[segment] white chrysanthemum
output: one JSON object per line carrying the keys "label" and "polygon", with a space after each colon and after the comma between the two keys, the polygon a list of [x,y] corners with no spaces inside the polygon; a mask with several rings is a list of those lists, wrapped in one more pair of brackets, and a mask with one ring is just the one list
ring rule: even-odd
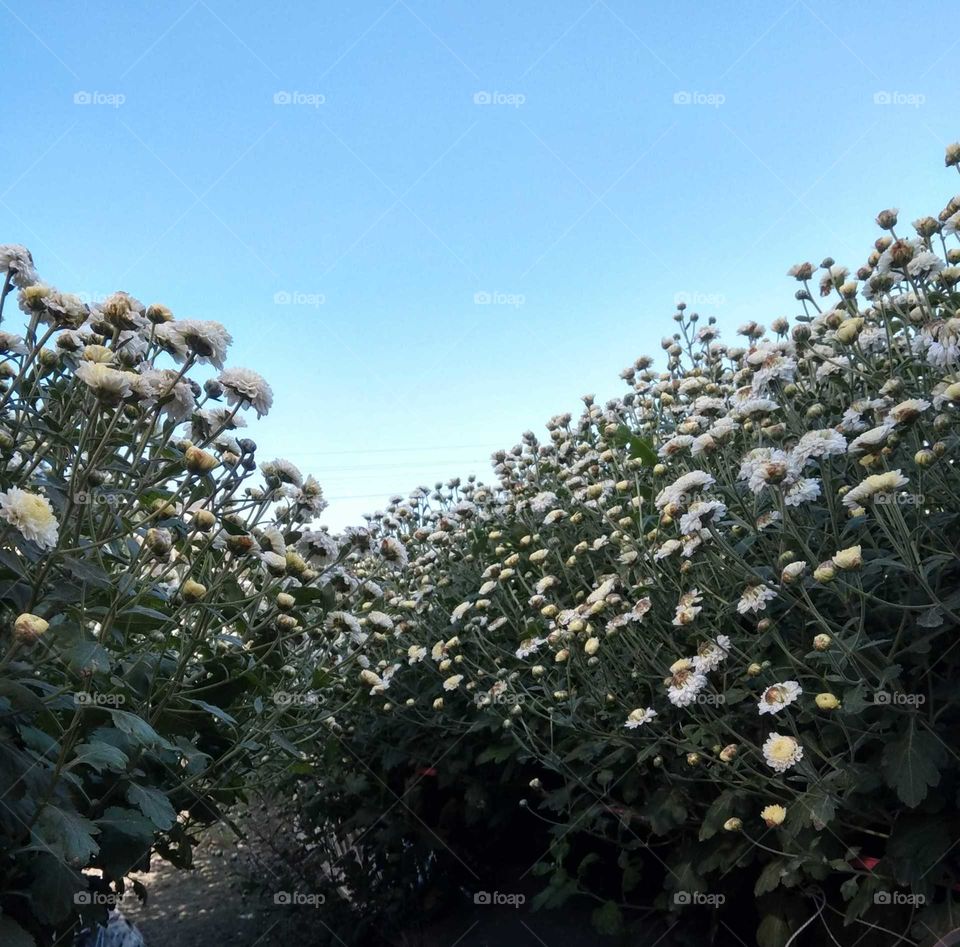
{"label": "white chrysanthemum", "polygon": [[698,695],[707,685],[707,679],[705,675],[693,667],[691,662],[686,662],[687,666],[681,666],[674,671],[669,679],[667,690],[667,696],[671,704],[677,707],[684,707],[696,701]]}
{"label": "white chrysanthemum", "polygon": [[763,746],[763,752],[765,760],[770,767],[777,772],[782,773],[794,766],[803,756],[803,748],[794,737],[773,732],[769,735]]}
{"label": "white chrysanthemum", "polygon": [[852,454],[875,451],[883,446],[893,431],[893,424],[886,423],[875,427],[859,435],[850,443],[848,451]]}
{"label": "white chrysanthemum", "polygon": [[645,724],[657,716],[657,712],[652,708],[637,708],[630,712],[623,726],[628,729],[635,729]]}
{"label": "white chrysanthemum", "polygon": [[129,395],[132,383],[136,381],[138,376],[124,371],[119,371],[99,362],[83,361],[76,370],[76,376],[94,392],[98,397],[114,405]]}
{"label": "white chrysanthemum", "polygon": [[820,458],[841,455],[847,452],[847,442],[843,434],[833,428],[810,431],[802,436],[793,450],[793,454],[802,464],[812,458]]}
{"label": "white chrysanthemum", "polygon": [[908,423],[916,419],[922,413],[931,407],[931,403],[923,399],[908,399],[894,406],[890,412],[890,416],[897,424]]}
{"label": "white chrysanthemum", "polygon": [[682,548],[683,543],[676,539],[668,539],[660,546],[654,554],[654,560],[659,561],[672,555]]}
{"label": "white chrysanthemum", "polygon": [[754,585],[746,589],[739,600],[737,606],[738,613],[744,615],[750,612],[755,613],[766,609],[766,603],[776,597],[775,591],[763,585]]}
{"label": "white chrysanthemum", "polygon": [[716,521],[724,516],[727,511],[726,505],[719,501],[713,500],[703,500],[692,503],[687,512],[681,517],[680,530],[682,534],[696,533],[705,528],[705,523]]}
{"label": "white chrysanthemum", "polygon": [[272,406],[273,398],[272,389],[262,376],[250,369],[238,368],[231,368],[223,371],[217,379],[226,391],[229,405],[248,403],[255,409],[259,417],[265,416]]}
{"label": "white chrysanthemum", "polygon": [[695,494],[715,483],[715,479],[705,471],[696,470],[683,475],[672,484],[660,491],[655,500],[655,505],[659,510],[671,504],[686,506]]}
{"label": "white chrysanthemum", "polygon": [[35,543],[41,548],[52,549],[56,547],[59,537],[59,527],[52,508],[46,497],[13,487],[4,493],[0,493],[0,517],[20,531],[24,538]]}
{"label": "white chrysanthemum", "polygon": [[451,676],[444,680],[443,685],[443,690],[450,692],[458,689],[463,679],[463,675],[457,674]]}
{"label": "white chrysanthemum", "polygon": [[694,669],[702,673],[706,673],[717,669],[728,656],[731,646],[731,640],[728,636],[720,634],[715,640],[703,643],[698,649],[698,653],[692,660]]}
{"label": "white chrysanthemum", "polygon": [[324,567],[336,560],[339,554],[339,545],[325,530],[311,531],[302,532],[298,545],[298,550],[312,567]]}
{"label": "white chrysanthemum", "polygon": [[261,463],[261,471],[268,480],[272,479],[302,487],[303,483],[303,476],[299,469],[291,462],[285,459],[279,458],[272,461]]}
{"label": "white chrysanthemum", "polygon": [[426,647],[413,645],[407,649],[408,663],[412,665],[422,662],[426,657],[428,653]]}
{"label": "white chrysanthemum", "polygon": [[818,478],[801,478],[788,489],[784,496],[784,504],[789,507],[797,506],[817,499],[821,494],[821,484]]}
{"label": "white chrysanthemum", "polygon": [[866,501],[876,497],[889,496],[908,484],[910,480],[902,474],[901,469],[895,470],[869,476],[845,494],[842,501],[850,510],[863,505]]}
{"label": "white chrysanthemum", "polygon": [[38,278],[30,251],[24,246],[13,244],[2,244],[0,248],[0,272],[9,272],[12,284],[20,289],[33,284],[37,282]]}
{"label": "white chrysanthemum", "polygon": [[166,413],[170,419],[178,422],[190,417],[196,405],[196,400],[189,383],[184,379],[179,377],[179,373],[169,370],[161,370],[147,369],[133,379],[130,387],[134,394],[146,404],[156,404],[162,413]]}
{"label": "white chrysanthemum", "polygon": [[803,691],[797,681],[785,681],[773,685],[765,690],[758,704],[760,715],[777,713],[797,700]]}
{"label": "white chrysanthemum", "polygon": [[674,626],[683,626],[691,623],[702,610],[700,603],[703,600],[698,588],[694,588],[689,592],[682,595],[678,603],[675,616],[673,622]]}
{"label": "white chrysanthemum", "polygon": [[794,482],[799,472],[799,467],[796,459],[782,450],[774,448],[754,448],[743,459],[738,476],[742,480],[746,480],[751,491],[759,494],[767,485],[788,485]]}
{"label": "white chrysanthemum", "polygon": [[532,638],[524,639],[516,651],[515,656],[519,659],[524,659],[535,653],[545,643],[545,639],[538,637]]}
{"label": "white chrysanthemum", "polygon": [[555,493],[549,491],[545,491],[538,494],[530,500],[530,508],[534,513],[541,514],[547,513],[550,509],[558,505],[558,499]]}
{"label": "white chrysanthemum", "polygon": [[169,322],[157,327],[156,333],[168,341],[173,341],[170,351],[179,360],[183,360],[182,354],[185,350],[195,356],[198,362],[211,364],[218,369],[223,369],[227,349],[232,342],[232,337],[223,325],[215,321],[186,319],[176,322]]}

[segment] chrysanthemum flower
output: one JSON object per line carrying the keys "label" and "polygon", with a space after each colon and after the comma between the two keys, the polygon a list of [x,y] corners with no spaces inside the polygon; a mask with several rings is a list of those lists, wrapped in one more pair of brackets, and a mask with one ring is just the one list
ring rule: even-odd
{"label": "chrysanthemum flower", "polygon": [[59,527],[50,502],[43,496],[12,486],[8,491],[0,494],[0,518],[17,528],[24,538],[35,543],[42,549],[54,549],[59,541]]}
{"label": "chrysanthemum flower", "polygon": [[794,737],[773,732],[769,735],[762,748],[765,760],[772,769],[779,773],[785,772],[796,764],[803,756],[803,748]]}
{"label": "chrysanthemum flower", "polygon": [[765,807],[761,812],[761,817],[769,829],[782,825],[788,811],[784,807],[778,804],[773,804]]}
{"label": "chrysanthemum flower", "polygon": [[803,691],[797,681],[785,681],[773,685],[765,690],[758,704],[758,708],[761,715],[769,713],[773,714],[777,713],[797,700]]}
{"label": "chrysanthemum flower", "polygon": [[625,728],[634,729],[638,728],[645,724],[657,716],[657,712],[652,708],[648,708],[642,709],[641,707],[630,712],[624,725]]}

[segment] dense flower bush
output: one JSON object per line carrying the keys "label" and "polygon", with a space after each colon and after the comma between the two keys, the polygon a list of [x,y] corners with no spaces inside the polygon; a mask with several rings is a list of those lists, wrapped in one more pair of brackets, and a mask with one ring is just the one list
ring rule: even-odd
{"label": "dense flower bush", "polygon": [[[931,944],[958,925],[960,765],[954,680],[960,672],[960,478],[956,463],[960,401],[960,196],[905,228],[893,209],[877,216],[882,235],[855,274],[831,260],[792,267],[799,315],[741,327],[742,345],[724,344],[713,320],[679,309],[662,368],[643,357],[623,372],[624,397],[551,419],[544,443],[533,434],[494,457],[496,482],[460,481],[417,490],[338,538],[313,525],[324,505],[319,486],[284,460],[256,464],[254,442],[238,436],[243,411],[269,412],[272,392],[256,372],[224,366],[230,335],[217,323],[181,319],[120,292],[95,307],[41,284],[23,247],[0,247],[4,301],[15,296],[28,322],[22,335],[0,332],[0,603],[4,636],[0,688],[0,931],[4,943],[51,943],[108,906],[151,852],[187,867],[198,826],[230,816],[252,785],[278,795],[274,816],[292,853],[284,889],[323,893],[322,929],[357,944],[496,883],[538,886],[530,907],[554,908],[585,898],[602,933],[656,933],[664,944],[691,942]],[[960,167],[960,146],[951,147],[946,165]]]}
{"label": "dense flower bush", "polygon": [[[341,543],[310,525],[326,506],[318,483],[284,460],[261,463],[262,483],[254,486],[256,444],[240,435],[248,410],[264,416],[271,407],[272,391],[258,373],[224,365],[231,335],[217,322],[174,319],[169,310],[117,292],[95,307],[40,283],[26,249],[0,246],[5,323],[0,335],[0,601],[2,636],[0,703],[0,943],[64,943],[80,921],[100,921],[125,890],[125,876],[155,852],[179,866],[189,866],[197,826],[225,816],[230,805],[244,798],[245,780],[260,767],[297,765],[332,711],[315,702],[309,728],[293,712],[297,696],[311,687],[318,666],[336,667],[339,641],[327,631],[327,618],[381,597],[372,576],[395,568],[360,529]],[[11,302],[18,303],[27,323],[22,335],[9,332]],[[363,562],[364,583],[350,576],[356,562]]]}
{"label": "dense flower bush", "polygon": [[[397,499],[371,523],[409,546],[410,566],[398,579],[385,619],[361,645],[364,668],[339,686],[362,694],[307,795],[318,795],[324,818],[338,800],[347,834],[384,839],[395,826],[398,858],[426,842],[421,873],[437,858],[470,886],[476,837],[444,831],[435,805],[457,805],[462,825],[517,827],[492,797],[524,814],[529,833],[546,830],[546,849],[529,857],[546,883],[535,904],[555,907],[579,892],[599,899],[595,920],[601,931],[621,931],[645,901],[670,914],[670,940],[744,927],[765,947],[784,944],[809,920],[809,943],[928,943],[959,924],[955,888],[960,879],[956,679],[960,671],[960,474],[956,465],[960,396],[960,196],[938,214],[902,226],[894,209],[878,215],[882,235],[855,274],[831,259],[794,266],[798,317],[739,327],[742,345],[725,344],[713,322],[679,309],[674,334],[663,340],[667,371],[642,357],[622,373],[628,394],[603,406],[586,396],[583,415],[553,417],[544,443],[528,432],[519,446],[495,455],[496,485],[454,482]],[[453,789],[431,807],[418,802],[428,783]],[[391,786],[364,822],[360,801]],[[960,147],[952,147],[946,164],[958,166]]]}

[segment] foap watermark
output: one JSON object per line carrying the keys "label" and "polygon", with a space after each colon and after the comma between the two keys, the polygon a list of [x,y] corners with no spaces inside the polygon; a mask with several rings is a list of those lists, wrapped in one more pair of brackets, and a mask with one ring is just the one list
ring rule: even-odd
{"label": "foap watermark", "polygon": [[500,291],[479,291],[474,294],[473,300],[476,305],[506,306],[516,308],[518,308],[525,304],[526,299],[525,295]]}
{"label": "foap watermark", "polygon": [[114,508],[118,507],[124,502],[121,497],[115,495],[94,493],[87,491],[78,491],[72,494],[72,500],[75,505],[87,505],[108,506]]}
{"label": "foap watermark", "polygon": [[711,706],[720,706],[725,704],[725,695],[721,693],[698,693],[693,697],[693,702],[699,704]]}
{"label": "foap watermark", "polygon": [[122,694],[114,694],[82,691],[73,693],[74,704],[78,706],[95,707],[118,707],[126,704],[126,697]]}
{"label": "foap watermark", "polygon": [[895,91],[878,91],[873,94],[873,104],[881,106],[904,106],[918,108],[922,106],[926,103],[926,97],[923,93]]}
{"label": "foap watermark", "polygon": [[483,106],[507,106],[517,108],[521,107],[526,101],[526,95],[522,93],[508,93],[497,91],[478,91],[473,94],[473,104]]}
{"label": "foap watermark", "polygon": [[874,893],[873,900],[875,905],[905,906],[917,907],[922,906],[926,903],[926,899],[924,895],[898,891],[879,890]]}
{"label": "foap watermark", "polygon": [[526,903],[526,895],[519,893],[508,893],[496,891],[491,892],[485,891],[480,891],[475,893],[473,899],[475,905],[488,906],[504,905],[513,907],[517,909]]}
{"label": "foap watermark", "polygon": [[684,304],[687,306],[709,306],[713,307],[724,306],[727,300],[725,295],[718,293],[707,293],[699,291],[682,291],[675,294],[674,301],[674,305]]}
{"label": "foap watermark", "polygon": [[278,91],[273,94],[273,104],[280,106],[304,106],[318,108],[326,103],[326,97],[323,93],[313,92],[291,91],[282,90]]}
{"label": "foap watermark", "polygon": [[78,891],[73,896],[73,901],[76,906],[105,906],[113,909],[119,907],[124,899],[124,895],[112,892],[90,891]]}
{"label": "foap watermark", "polygon": [[78,91],[73,94],[73,104],[81,106],[103,106],[117,108],[121,107],[126,101],[125,94],[114,92],[110,93],[95,91]]}
{"label": "foap watermark", "polygon": [[926,498],[921,494],[899,493],[879,493],[871,498],[874,505],[888,505],[919,506],[924,504]]}
{"label": "foap watermark", "polygon": [[318,308],[326,303],[326,299],[325,295],[321,293],[297,291],[279,290],[273,296],[274,305],[304,306]]}
{"label": "foap watermark", "polygon": [[726,899],[724,894],[719,893],[679,891],[674,893],[673,900],[674,904],[680,906],[701,906],[718,907],[724,904]]}
{"label": "foap watermark", "polygon": [[274,893],[274,904],[280,906],[296,907],[303,906],[319,907],[325,903],[325,895],[321,893],[294,891],[291,892],[285,891]]}
{"label": "foap watermark", "polygon": [[285,707],[308,707],[321,705],[326,702],[326,695],[317,693],[298,694],[280,691],[274,693],[273,698],[274,703],[278,706]]}
{"label": "foap watermark", "polygon": [[926,696],[921,693],[914,693],[894,691],[876,691],[873,696],[873,703],[880,705],[919,707],[926,703]]}
{"label": "foap watermark", "polygon": [[718,108],[726,102],[726,98],[725,94],[717,92],[708,93],[697,91],[678,91],[673,94],[673,102],[675,105],[690,106],[706,106]]}

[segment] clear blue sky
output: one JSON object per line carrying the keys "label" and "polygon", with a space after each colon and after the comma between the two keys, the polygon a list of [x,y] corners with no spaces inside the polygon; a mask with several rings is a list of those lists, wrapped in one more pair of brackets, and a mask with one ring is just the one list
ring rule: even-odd
{"label": "clear blue sky", "polygon": [[956,32],[942,3],[631,3],[626,0],[354,0],[337,3],[262,3],[191,0],[77,3],[0,0],[5,123],[0,142],[0,242],[26,243],[48,283],[95,298],[122,287],[146,302],[163,301],[179,316],[220,319],[235,336],[230,362],[259,369],[276,389],[274,412],[252,429],[265,459],[282,454],[320,477],[332,502],[325,520],[339,528],[417,484],[488,469],[488,455],[562,410],[576,410],[585,391],[606,399],[622,389],[616,374],[638,354],[657,354],[679,291],[731,332],[741,321],[795,314],[789,265],[829,254],[856,268],[877,233],[871,219],[883,206],[900,206],[904,219],[939,210],[960,183],[942,168],[943,147],[960,136]]}

